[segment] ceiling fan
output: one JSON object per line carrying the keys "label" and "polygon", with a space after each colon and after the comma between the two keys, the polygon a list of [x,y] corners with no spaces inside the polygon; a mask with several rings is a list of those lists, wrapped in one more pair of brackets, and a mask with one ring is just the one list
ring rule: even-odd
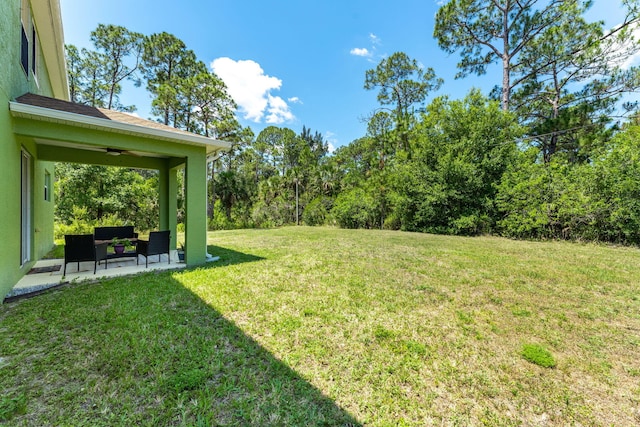
{"label": "ceiling fan", "polygon": [[137,157],[140,157],[140,155],[136,153],[131,151],[114,148],[107,147],[105,151],[107,155],[116,156],[118,156],[122,154],[129,155]]}

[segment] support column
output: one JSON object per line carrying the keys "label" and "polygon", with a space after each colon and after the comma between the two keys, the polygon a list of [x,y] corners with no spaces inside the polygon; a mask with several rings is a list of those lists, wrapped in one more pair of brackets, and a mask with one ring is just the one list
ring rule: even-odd
{"label": "support column", "polygon": [[159,220],[159,229],[164,230],[169,229],[169,213],[168,206],[170,197],[169,186],[169,177],[168,168],[164,167],[159,170],[158,189]]}
{"label": "support column", "polygon": [[186,205],[185,232],[186,244],[185,259],[186,265],[194,265],[206,262],[207,240],[207,216],[206,207],[207,193],[206,180],[207,176],[206,161],[206,153],[203,149],[201,153],[194,154],[187,156],[185,175],[185,201]]}
{"label": "support column", "polygon": [[175,249],[177,245],[177,198],[178,194],[177,177],[177,169],[167,166],[159,170],[159,230],[170,230],[171,234],[171,239],[170,248]]}
{"label": "support column", "polygon": [[177,220],[178,198],[177,168],[170,168],[168,171],[168,193],[169,195],[167,207],[168,211],[168,222],[167,227],[171,232],[171,239],[170,248],[173,249],[177,247]]}

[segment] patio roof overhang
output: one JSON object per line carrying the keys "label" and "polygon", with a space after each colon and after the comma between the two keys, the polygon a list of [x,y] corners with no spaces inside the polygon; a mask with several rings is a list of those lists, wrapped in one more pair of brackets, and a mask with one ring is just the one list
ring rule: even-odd
{"label": "patio roof overhang", "polygon": [[[21,127],[19,123],[14,126],[16,133],[33,137],[45,157],[50,157],[47,152],[47,147],[54,147],[55,157],[47,160],[64,161],[73,161],[73,153],[78,154],[78,150],[111,155],[125,153],[134,157],[162,159],[182,157],[181,151],[191,147],[205,150],[207,157],[215,157],[219,152],[229,150],[231,146],[229,142],[217,140],[170,127],[163,124],[140,118],[131,114],[83,105],[28,93],[9,103],[10,112],[15,119],[27,119],[28,125]],[[49,132],[41,126],[33,126],[37,123],[61,125],[77,129],[83,129],[105,133],[111,136],[107,142],[94,138],[80,140],[71,133],[62,135],[58,132]],[[141,162],[133,161],[121,161],[125,167],[127,163],[137,164]]]}
{"label": "patio roof overhang", "polygon": [[176,248],[177,212],[177,169],[184,168],[185,186],[185,240],[187,265],[196,265],[206,261],[207,229],[206,203],[207,187],[207,160],[230,148],[232,144],[177,129],[128,114],[107,109],[97,108],[33,94],[26,94],[9,103],[13,133],[31,147],[38,161],[66,162],[152,169],[159,170],[159,227],[171,231],[171,247]]}

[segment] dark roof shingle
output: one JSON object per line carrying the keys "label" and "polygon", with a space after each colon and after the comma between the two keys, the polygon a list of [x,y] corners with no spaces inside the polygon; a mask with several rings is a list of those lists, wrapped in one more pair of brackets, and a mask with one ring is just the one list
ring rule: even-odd
{"label": "dark roof shingle", "polygon": [[102,119],[149,128],[172,132],[185,135],[193,135],[202,136],[193,133],[184,131],[164,124],[140,118],[130,114],[107,109],[94,107],[34,94],[28,93],[15,99],[17,103],[45,108],[59,111]]}

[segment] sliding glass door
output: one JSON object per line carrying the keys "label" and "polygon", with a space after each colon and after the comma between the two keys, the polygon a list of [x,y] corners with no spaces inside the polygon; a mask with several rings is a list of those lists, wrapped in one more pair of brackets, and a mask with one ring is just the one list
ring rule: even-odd
{"label": "sliding glass door", "polygon": [[22,150],[21,155],[21,254],[20,265],[23,265],[31,260],[31,181],[31,157],[26,151]]}

